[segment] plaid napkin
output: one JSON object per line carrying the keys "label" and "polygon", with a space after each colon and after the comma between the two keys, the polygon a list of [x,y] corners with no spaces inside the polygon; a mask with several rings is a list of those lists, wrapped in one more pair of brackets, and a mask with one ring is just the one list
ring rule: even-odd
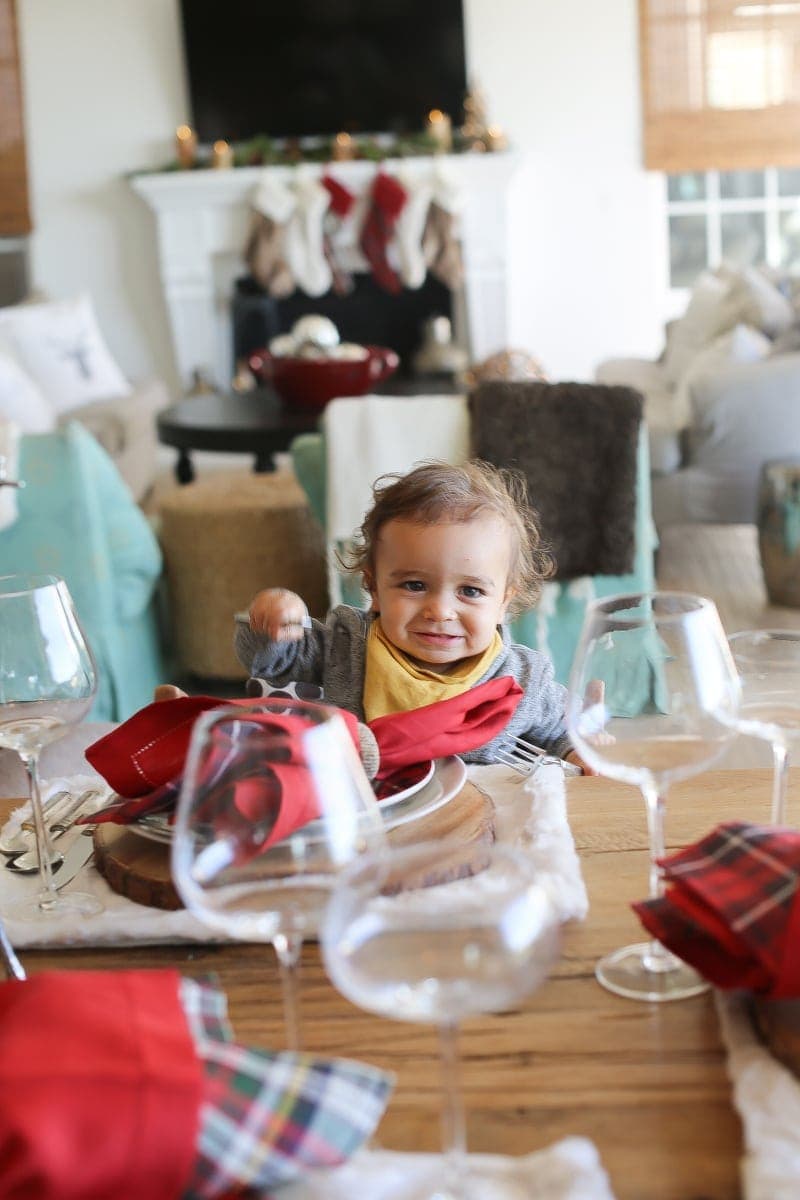
{"label": "plaid napkin", "polygon": [[312,1168],[336,1166],[346,1160],[371,1136],[383,1113],[393,1081],[387,1073],[365,1064],[342,1059],[327,1060],[299,1053],[269,1053],[235,1043],[228,1020],[226,996],[208,983],[182,980],[181,1000],[204,1072],[204,1094],[201,1106],[196,1161],[183,1200],[202,1200],[231,1195],[245,1188],[268,1189],[296,1179]]}
{"label": "plaid napkin", "polygon": [[633,905],[646,930],[720,989],[748,989],[773,998],[800,996],[800,901],[797,884],[800,873],[800,832],[788,828],[755,825],[737,821],[722,824],[697,843],[661,861],[668,886],[665,896]]}
{"label": "plaid napkin", "polygon": [[0,984],[0,1198],[36,1200],[211,1200],[296,1179],[311,1168],[340,1164],[369,1137],[382,1114],[392,1083],[390,1076],[373,1067],[342,1059],[325,1060],[306,1055],[265,1053],[233,1042],[223,994],[208,984],[184,980],[173,970],[44,972],[29,979]]}

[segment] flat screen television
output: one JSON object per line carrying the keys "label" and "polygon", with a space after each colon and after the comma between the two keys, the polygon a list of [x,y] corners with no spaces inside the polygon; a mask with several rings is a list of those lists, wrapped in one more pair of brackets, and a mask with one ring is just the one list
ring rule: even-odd
{"label": "flat screen television", "polygon": [[462,0],[221,0],[180,0],[192,122],[202,143],[222,139],[237,143],[263,134],[277,138],[327,136],[339,132],[404,134],[422,130],[426,114],[436,107],[460,121],[466,87]]}

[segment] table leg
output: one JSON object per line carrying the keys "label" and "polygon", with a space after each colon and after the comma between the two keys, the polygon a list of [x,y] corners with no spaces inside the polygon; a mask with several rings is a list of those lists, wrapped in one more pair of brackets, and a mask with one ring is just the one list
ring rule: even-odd
{"label": "table leg", "polygon": [[175,470],[176,479],[181,484],[186,484],[192,482],[195,477],[195,473],[189,452],[185,449],[181,449],[178,454]]}
{"label": "table leg", "polygon": [[275,466],[273,455],[267,452],[260,452],[255,455],[253,469],[257,473],[267,473],[274,472]]}

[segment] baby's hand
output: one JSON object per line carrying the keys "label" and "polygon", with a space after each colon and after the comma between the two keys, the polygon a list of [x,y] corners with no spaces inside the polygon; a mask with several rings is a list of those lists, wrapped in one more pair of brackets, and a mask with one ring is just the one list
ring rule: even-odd
{"label": "baby's hand", "polygon": [[156,702],[186,697],[187,693],[175,685],[163,684],[157,685],[154,691],[153,700]]}
{"label": "baby's hand", "polygon": [[301,640],[308,617],[307,607],[297,594],[285,589],[276,588],[263,590],[256,595],[249,608],[250,627],[253,632],[263,634],[273,641],[290,641]]}

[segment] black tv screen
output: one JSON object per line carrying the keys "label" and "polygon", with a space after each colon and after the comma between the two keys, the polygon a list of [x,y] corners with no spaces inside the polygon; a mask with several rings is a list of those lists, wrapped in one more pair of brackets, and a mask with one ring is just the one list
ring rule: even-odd
{"label": "black tv screen", "polygon": [[460,121],[466,85],[462,0],[221,0],[180,0],[193,125],[202,141],[244,141],[261,134],[278,138],[332,135],[337,132],[402,134],[422,130],[426,114],[436,107]]}

